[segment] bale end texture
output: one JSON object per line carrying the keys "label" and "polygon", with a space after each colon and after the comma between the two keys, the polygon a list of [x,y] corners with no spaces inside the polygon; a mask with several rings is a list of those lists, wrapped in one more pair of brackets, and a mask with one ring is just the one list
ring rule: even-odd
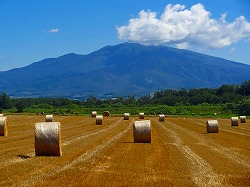
{"label": "bale end texture", "polygon": [[0,136],[7,136],[8,135],[7,126],[7,117],[0,117]]}
{"label": "bale end texture", "polygon": [[238,126],[238,117],[231,117],[231,126]]}
{"label": "bale end texture", "polygon": [[61,137],[60,122],[43,122],[41,123],[36,123],[35,126],[35,155],[38,156],[61,156],[62,153],[60,143],[61,145]]}
{"label": "bale end texture", "polygon": [[240,116],[240,122],[242,123],[246,123],[246,116]]}
{"label": "bale end texture", "polygon": [[129,118],[130,114],[128,113],[124,113],[124,120],[129,120]]}
{"label": "bale end texture", "polygon": [[139,113],[139,119],[144,119],[145,114],[143,113]]}
{"label": "bale end texture", "polygon": [[108,111],[104,111],[103,114],[103,116],[107,117],[110,116],[110,112]]}
{"label": "bale end texture", "polygon": [[104,116],[99,115],[97,116],[96,117],[96,125],[102,125],[103,117]]}
{"label": "bale end texture", "polygon": [[137,143],[151,143],[151,121],[149,120],[143,120],[139,121],[134,121],[133,128],[134,142]]}
{"label": "bale end texture", "polygon": [[96,111],[92,111],[91,113],[91,117],[96,117],[97,116],[97,112]]}
{"label": "bale end texture", "polygon": [[159,117],[159,121],[160,121],[164,122],[165,120],[165,115],[164,114],[160,114]]}
{"label": "bale end texture", "polygon": [[206,124],[207,132],[208,133],[218,133],[218,121],[216,120],[208,120]]}
{"label": "bale end texture", "polygon": [[46,122],[52,122],[53,120],[53,115],[46,115]]}

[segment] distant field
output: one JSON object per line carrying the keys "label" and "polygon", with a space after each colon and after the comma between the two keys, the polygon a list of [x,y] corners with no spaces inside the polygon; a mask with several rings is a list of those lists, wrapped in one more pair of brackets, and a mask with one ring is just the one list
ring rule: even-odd
{"label": "distant field", "polygon": [[239,127],[231,127],[230,119],[218,119],[219,123],[219,133],[211,134],[206,134],[206,118],[166,118],[165,122],[159,122],[157,117],[147,117],[144,119],[150,119],[152,124],[152,143],[147,144],[137,143],[133,143],[133,136],[132,125],[134,120],[139,120],[138,117],[132,117],[127,121],[120,117],[105,117],[102,125],[95,125],[95,118],[79,116],[55,116],[53,121],[57,121],[61,123],[62,141],[62,157],[35,157],[34,146],[34,123],[45,121],[45,116],[39,115],[8,115],[8,131],[9,133],[7,137],[0,137],[0,186],[141,186],[245,186],[250,186],[250,119],[244,124],[239,123]]}

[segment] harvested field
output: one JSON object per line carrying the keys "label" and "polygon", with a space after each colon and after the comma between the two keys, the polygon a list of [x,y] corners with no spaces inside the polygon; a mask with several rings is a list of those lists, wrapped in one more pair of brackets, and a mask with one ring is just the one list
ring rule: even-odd
{"label": "harvested field", "polygon": [[0,157],[1,161],[0,172],[0,186],[141,186],[238,186],[250,186],[250,122],[244,123],[239,123],[239,126],[231,126],[231,119],[217,119],[219,124],[219,133],[207,133],[206,126],[207,118],[166,118],[164,122],[159,122],[158,116],[152,117],[145,116],[145,120],[151,120],[151,127],[152,135],[151,143],[133,143],[133,121],[138,120],[138,116],[130,116],[129,120],[125,120],[121,117],[104,117],[102,125],[96,125],[96,119],[91,117],[71,116],[54,116],[52,121],[61,123],[61,140],[62,156],[58,157],[35,156],[34,141],[34,123],[45,121],[43,116],[8,115],[8,137],[0,137]]}

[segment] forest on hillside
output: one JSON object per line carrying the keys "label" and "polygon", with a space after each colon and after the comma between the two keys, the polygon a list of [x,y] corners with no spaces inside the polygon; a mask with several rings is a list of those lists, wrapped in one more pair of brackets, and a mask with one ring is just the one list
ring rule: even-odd
{"label": "forest on hillside", "polygon": [[127,97],[119,96],[115,98],[102,100],[92,96],[83,101],[64,98],[10,98],[7,93],[2,93],[0,96],[0,111],[5,111],[18,113],[19,112],[40,113],[42,112],[60,114],[81,114],[88,113],[92,110],[97,110],[101,111],[106,110],[110,110],[115,114],[121,114],[124,112],[130,112],[135,114],[142,110],[146,111],[150,115],[161,113],[170,114],[192,114],[196,113],[201,114],[208,113],[217,113],[230,114],[230,113],[242,115],[250,115],[250,79],[237,85],[223,85],[218,88],[208,88],[190,89],[188,90],[183,88],[178,90],[168,89],[160,91],[156,91],[153,95],[147,95],[137,98],[131,95]]}

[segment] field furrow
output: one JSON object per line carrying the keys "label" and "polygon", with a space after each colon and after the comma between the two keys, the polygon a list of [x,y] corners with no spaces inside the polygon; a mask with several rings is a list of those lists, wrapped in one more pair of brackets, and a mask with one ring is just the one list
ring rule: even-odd
{"label": "field furrow", "polygon": [[134,143],[133,136],[133,121],[138,120],[138,117],[130,117],[130,120],[124,120],[123,117],[104,117],[102,125],[95,125],[95,118],[79,116],[55,116],[53,120],[61,123],[61,139],[62,156],[58,157],[54,157],[42,156],[36,157],[34,147],[34,123],[45,121],[45,117],[40,115],[27,116],[19,115],[12,115],[8,117],[8,127],[9,135],[6,137],[0,137],[0,157],[1,161],[0,172],[0,186],[122,186],[235,186],[250,186],[250,127],[249,122],[241,124],[237,127],[231,127],[230,123],[230,119],[218,119],[219,123],[219,133],[206,133],[206,121],[209,119],[187,118],[173,118],[167,117],[165,122],[159,122],[158,117],[146,117],[147,120],[151,120],[152,143]]}

